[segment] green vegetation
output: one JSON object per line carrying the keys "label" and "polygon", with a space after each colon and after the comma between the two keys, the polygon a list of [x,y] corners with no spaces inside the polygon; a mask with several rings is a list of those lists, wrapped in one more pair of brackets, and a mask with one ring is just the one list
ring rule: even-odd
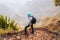
{"label": "green vegetation", "polygon": [[54,0],[55,7],[56,6],[60,6],[60,0]]}
{"label": "green vegetation", "polygon": [[17,25],[16,23],[15,25],[15,21],[10,19],[9,17],[0,15],[0,30],[2,32],[1,30],[6,31],[4,32],[13,30],[17,31],[18,30]]}
{"label": "green vegetation", "polygon": [[60,28],[58,31],[58,29],[54,29],[56,30],[53,30],[53,32],[60,34]]}

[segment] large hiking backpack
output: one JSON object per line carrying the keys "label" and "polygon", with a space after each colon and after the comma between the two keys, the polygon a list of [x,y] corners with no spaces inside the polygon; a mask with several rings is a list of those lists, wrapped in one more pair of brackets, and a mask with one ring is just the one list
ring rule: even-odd
{"label": "large hiking backpack", "polygon": [[35,24],[36,22],[36,18],[32,16],[31,15],[32,18],[31,23]]}

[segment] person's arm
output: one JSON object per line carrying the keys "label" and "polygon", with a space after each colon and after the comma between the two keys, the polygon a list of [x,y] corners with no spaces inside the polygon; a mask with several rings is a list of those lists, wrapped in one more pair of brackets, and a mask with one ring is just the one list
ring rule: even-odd
{"label": "person's arm", "polygon": [[28,18],[28,23],[30,23],[32,19],[32,17]]}

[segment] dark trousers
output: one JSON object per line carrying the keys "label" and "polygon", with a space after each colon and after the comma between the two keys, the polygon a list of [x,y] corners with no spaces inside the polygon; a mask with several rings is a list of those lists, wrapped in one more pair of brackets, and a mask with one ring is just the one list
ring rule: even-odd
{"label": "dark trousers", "polygon": [[30,33],[34,34],[34,31],[33,24],[29,25],[31,24],[28,24],[25,28],[25,34],[27,34],[27,29],[30,25],[31,27],[31,31],[33,32]]}

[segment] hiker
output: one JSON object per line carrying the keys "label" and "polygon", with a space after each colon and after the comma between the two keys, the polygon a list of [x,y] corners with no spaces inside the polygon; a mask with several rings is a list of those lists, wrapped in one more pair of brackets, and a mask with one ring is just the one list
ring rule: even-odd
{"label": "hiker", "polygon": [[37,23],[36,22],[36,18],[31,15],[29,11],[27,14],[29,23],[28,24],[25,28],[25,34],[27,34],[27,29],[30,25],[31,26],[31,30],[32,32],[30,33],[34,34],[34,31],[33,24]]}

